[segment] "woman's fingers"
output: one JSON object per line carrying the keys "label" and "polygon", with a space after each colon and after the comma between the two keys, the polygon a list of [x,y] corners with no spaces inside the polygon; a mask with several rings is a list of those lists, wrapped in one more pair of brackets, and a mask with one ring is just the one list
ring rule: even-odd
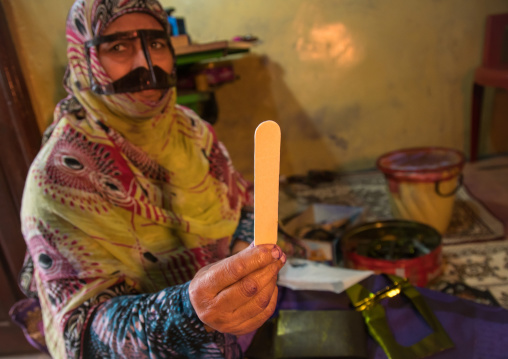
{"label": "woman's fingers", "polygon": [[240,306],[232,312],[232,315],[236,317],[242,318],[242,320],[246,320],[256,316],[261,312],[265,311],[269,304],[271,300],[273,294],[277,289],[277,277],[273,277],[271,280],[261,291],[251,298],[241,306]]}
{"label": "woman's fingers", "polygon": [[283,253],[278,246],[269,244],[250,247],[209,267],[206,272],[207,290],[209,295],[215,296],[224,289],[237,282],[251,273],[266,266],[282,257]]}
{"label": "woman's fingers", "polygon": [[[275,285],[267,302],[266,305],[262,311],[257,313],[250,308],[246,305],[238,309],[235,313],[236,316],[241,317],[245,317],[246,319],[240,322],[236,321],[229,326],[224,328],[224,332],[236,335],[241,335],[249,333],[257,329],[262,325],[271,317],[274,312],[276,308],[277,303],[278,289],[276,285]],[[252,313],[256,313],[255,315],[251,316]],[[260,303],[256,304],[259,305]]]}
{"label": "woman's fingers", "polygon": [[285,263],[286,257],[278,246],[270,244],[248,247],[235,255],[201,269],[196,275],[189,285],[189,295],[192,305],[201,321],[206,325],[221,332],[229,332],[233,333],[248,332],[258,328],[274,312],[277,295],[277,274]]}
{"label": "woman's fingers", "polygon": [[274,309],[269,307],[273,299],[274,292],[277,293],[277,277],[273,276],[269,282],[259,291],[240,306],[236,300],[234,291],[229,292],[227,296],[221,297],[221,300],[217,302],[216,308],[216,312],[220,313],[220,318],[214,318],[213,313],[209,311],[208,315],[204,315],[202,321],[212,322],[217,325],[217,329],[223,332],[231,332],[235,331],[240,327],[244,328],[244,323],[251,322],[252,318],[259,317],[260,314],[268,311],[268,317]]}
{"label": "woman's fingers", "polygon": [[216,301],[219,309],[234,311],[260,295],[267,285],[271,284],[273,286],[276,282],[278,273],[284,264],[284,260],[278,260],[244,277],[239,281],[222,290],[216,297]]}

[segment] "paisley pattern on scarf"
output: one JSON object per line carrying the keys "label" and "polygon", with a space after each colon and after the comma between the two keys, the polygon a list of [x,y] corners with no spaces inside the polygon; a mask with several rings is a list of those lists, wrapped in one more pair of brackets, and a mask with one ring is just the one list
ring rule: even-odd
{"label": "paisley pattern on scarf", "polygon": [[[232,237],[240,222],[242,207],[253,204],[249,185],[234,169],[226,149],[218,140],[212,127],[190,110],[175,104],[176,89],[168,89],[157,103],[144,103],[127,94],[101,96],[90,91],[89,73],[83,43],[97,35],[117,17],[130,12],[143,12],[153,15],[169,31],[164,11],[156,0],[78,0],[69,13],[67,28],[69,66],[66,75],[66,87],[70,96],[60,102],[55,111],[55,119],[45,142],[30,169],[26,182],[22,206],[22,229],[28,248],[27,265],[23,274],[23,287],[41,305],[44,337],[49,353],[56,358],[104,357],[109,358],[127,357],[146,358],[171,357],[235,357],[239,354],[234,338],[206,332],[190,304],[187,291],[188,283],[199,269],[228,255]],[[95,55],[91,53],[93,70],[101,81],[110,81]]]}

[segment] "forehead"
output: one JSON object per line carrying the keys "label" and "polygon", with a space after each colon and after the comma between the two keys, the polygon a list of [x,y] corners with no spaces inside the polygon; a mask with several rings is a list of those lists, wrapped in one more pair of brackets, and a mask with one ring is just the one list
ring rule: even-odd
{"label": "forehead", "polygon": [[101,35],[107,35],[119,32],[138,30],[145,29],[164,30],[163,26],[160,23],[156,18],[148,14],[142,13],[129,13],[131,14],[126,14],[119,17],[110,23],[105,29]]}

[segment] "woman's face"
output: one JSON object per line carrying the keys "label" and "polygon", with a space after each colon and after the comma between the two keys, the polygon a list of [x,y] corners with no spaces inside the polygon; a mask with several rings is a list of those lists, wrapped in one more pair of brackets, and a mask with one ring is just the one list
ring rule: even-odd
{"label": "woman's face", "polygon": [[[100,44],[98,48],[98,54],[99,60],[105,70],[114,82],[115,81],[137,68],[142,67],[149,68],[144,54],[140,38],[127,42],[121,40]],[[155,18],[150,15],[142,13],[134,13],[124,15],[115,20],[107,27],[102,35],[109,35],[121,32],[140,30],[163,30],[162,26]],[[153,66],[158,66],[169,74],[172,70],[174,60],[169,49],[165,43],[159,40],[148,43],[148,45],[151,59]],[[159,90],[151,89],[132,93],[132,95],[140,100],[158,101],[165,90]]]}

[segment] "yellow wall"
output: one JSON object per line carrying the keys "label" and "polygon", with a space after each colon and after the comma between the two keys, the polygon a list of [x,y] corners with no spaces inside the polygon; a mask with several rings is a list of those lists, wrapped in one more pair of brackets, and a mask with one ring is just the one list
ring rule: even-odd
{"label": "yellow wall", "polygon": [[66,95],[62,87],[62,82],[66,61],[65,22],[68,11],[73,2],[72,0],[45,0],[41,1],[25,0],[0,0],[6,13],[11,31],[11,35],[18,49],[18,55],[32,100],[32,104],[41,130],[45,129],[51,120],[54,108],[57,102]]}
{"label": "yellow wall", "polygon": [[[252,174],[253,134],[256,125],[265,120],[277,120],[282,130],[281,173],[286,174],[303,173],[310,169],[356,170],[374,167],[375,160],[381,153],[402,147],[437,145],[452,147],[467,151],[468,145],[471,84],[474,68],[481,63],[485,15],[508,11],[508,2],[501,0],[266,0],[247,1],[227,0],[163,0],[163,5],[176,7],[176,16],[184,17],[193,42],[201,42],[228,39],[236,35],[253,34],[263,40],[249,55],[235,60],[234,67],[241,80],[221,86],[217,91],[220,115],[216,128],[219,136],[228,147],[236,167],[250,178]],[[54,105],[64,94],[60,85],[65,63],[64,22],[71,0],[1,0],[12,17],[10,24],[19,47],[22,63],[41,128],[50,120]]]}

